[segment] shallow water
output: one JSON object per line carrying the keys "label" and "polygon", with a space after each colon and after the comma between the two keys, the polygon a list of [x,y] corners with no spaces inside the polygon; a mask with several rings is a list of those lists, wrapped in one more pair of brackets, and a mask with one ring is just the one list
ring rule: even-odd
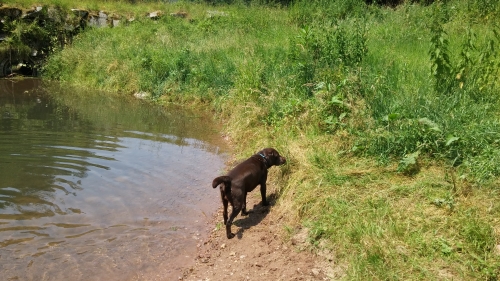
{"label": "shallow water", "polygon": [[72,89],[60,89],[42,84],[39,79],[22,80],[0,80],[0,274],[2,280],[175,280],[180,275],[181,267],[193,262],[197,244],[211,226],[206,223],[219,205],[218,192],[211,188],[211,180],[224,169],[225,149],[217,133],[218,128],[208,118],[184,111],[152,106],[136,100],[130,100],[94,93],[81,93]]}

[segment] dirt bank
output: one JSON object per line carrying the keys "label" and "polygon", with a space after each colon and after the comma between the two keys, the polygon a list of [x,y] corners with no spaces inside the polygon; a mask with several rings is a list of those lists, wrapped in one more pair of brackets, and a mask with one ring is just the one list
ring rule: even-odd
{"label": "dirt bank", "polygon": [[277,212],[273,212],[275,201],[274,194],[267,195],[271,200],[271,207],[264,207],[260,205],[260,192],[252,192],[248,198],[247,206],[253,206],[254,213],[247,216],[238,216],[232,229],[237,236],[229,241],[225,235],[225,229],[222,223],[222,208],[214,215],[210,224],[214,227],[208,238],[199,244],[195,265],[185,269],[184,273],[180,280],[196,281],[201,280],[211,281],[220,280],[329,280],[328,275],[332,275],[327,271],[330,266],[327,258],[318,256],[307,250],[307,244],[304,231],[300,231],[288,241],[283,241],[284,227]]}

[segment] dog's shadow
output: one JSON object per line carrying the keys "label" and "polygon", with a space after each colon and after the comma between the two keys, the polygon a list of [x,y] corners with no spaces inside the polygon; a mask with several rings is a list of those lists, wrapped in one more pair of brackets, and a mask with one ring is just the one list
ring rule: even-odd
{"label": "dog's shadow", "polygon": [[237,239],[241,239],[245,230],[249,229],[254,226],[258,225],[268,214],[270,210],[271,206],[275,205],[277,197],[278,197],[276,193],[272,193],[267,196],[267,200],[269,204],[268,206],[262,206],[262,202],[258,203],[259,204],[252,206],[254,207],[248,211],[252,211],[246,216],[244,216],[240,213],[239,219],[233,222],[233,225],[238,227],[236,234]]}

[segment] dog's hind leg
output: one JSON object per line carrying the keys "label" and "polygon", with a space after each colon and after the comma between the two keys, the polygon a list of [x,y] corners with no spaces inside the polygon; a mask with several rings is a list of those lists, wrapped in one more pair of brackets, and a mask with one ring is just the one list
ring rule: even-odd
{"label": "dog's hind leg", "polygon": [[230,214],[229,219],[226,224],[226,230],[227,238],[230,239],[234,237],[235,235],[231,233],[231,226],[235,217],[239,214],[242,208],[240,203],[234,202],[231,215]]}
{"label": "dog's hind leg", "polygon": [[226,225],[228,220],[228,206],[229,202],[225,195],[225,193],[223,189],[221,187],[221,196],[223,207],[223,213],[224,225]]}
{"label": "dog's hind leg", "polygon": [[223,213],[224,223],[226,226],[228,219],[228,207],[229,201],[232,201],[231,188],[231,178],[227,176],[222,176],[215,178],[212,183],[213,188],[220,187],[221,201],[222,199],[223,209]]}

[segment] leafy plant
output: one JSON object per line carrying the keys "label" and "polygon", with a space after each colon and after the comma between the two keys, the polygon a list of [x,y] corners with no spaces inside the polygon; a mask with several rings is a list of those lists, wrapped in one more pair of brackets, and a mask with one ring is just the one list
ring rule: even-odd
{"label": "leafy plant", "polygon": [[420,151],[416,151],[416,152],[405,155],[401,161],[400,161],[398,166],[397,171],[406,175],[413,175],[417,174],[420,170],[420,167],[418,162],[418,158],[420,154]]}
{"label": "leafy plant", "polygon": [[466,41],[463,43],[461,52],[460,53],[460,60],[458,64],[455,68],[456,76],[456,82],[458,83],[458,87],[461,89],[466,85],[468,84],[468,79],[471,74],[472,69],[474,64],[473,53],[476,49],[475,43],[476,39],[476,36],[473,30],[469,26],[466,30]]}
{"label": "leafy plant", "polygon": [[431,203],[436,206],[439,207],[443,207],[447,206],[451,212],[452,211],[455,209],[456,201],[451,195],[446,196],[448,197],[442,198],[438,198],[434,199]]}
{"label": "leafy plant", "polygon": [[469,217],[468,223],[463,223],[460,234],[471,244],[474,252],[479,255],[483,255],[491,251],[495,244],[495,237],[494,232],[490,224],[485,222],[477,217]]}
{"label": "leafy plant", "polygon": [[447,94],[449,90],[450,83],[451,67],[448,47],[449,43],[446,32],[443,26],[447,19],[445,11],[442,7],[446,7],[439,2],[436,6],[434,13],[430,30],[431,30],[431,47],[429,52],[431,63],[431,74],[434,79],[434,88],[438,93]]}

